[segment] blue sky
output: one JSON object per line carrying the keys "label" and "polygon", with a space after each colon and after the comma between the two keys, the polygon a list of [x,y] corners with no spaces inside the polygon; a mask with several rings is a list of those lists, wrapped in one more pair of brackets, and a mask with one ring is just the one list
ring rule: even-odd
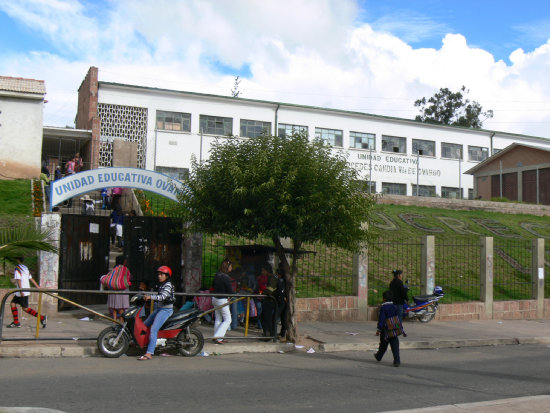
{"label": "blue sky", "polygon": [[415,47],[441,48],[441,38],[448,33],[460,33],[466,37],[470,46],[482,48],[493,54],[496,60],[502,59],[508,62],[508,57],[515,49],[522,48],[526,51],[532,51],[550,38],[550,2],[546,0],[528,0],[524,2],[513,0],[426,0],[417,1],[391,0],[382,1],[371,0],[364,0],[360,2],[363,12],[360,21],[368,23],[378,30],[389,31]]}
{"label": "blue sky", "polygon": [[228,95],[238,74],[242,79],[240,89],[243,97],[338,108],[413,119],[416,113],[413,102],[420,97],[433,95],[441,86],[456,90],[464,84],[470,89],[470,98],[495,111],[495,117],[484,124],[485,128],[550,137],[550,10],[549,0],[529,0],[522,2],[507,0],[264,0],[47,0],[0,0],[0,75],[42,79],[46,81],[48,103],[45,110],[45,123],[54,126],[72,125],[76,110],[76,93],[89,66],[99,66],[100,80],[217,94]]}

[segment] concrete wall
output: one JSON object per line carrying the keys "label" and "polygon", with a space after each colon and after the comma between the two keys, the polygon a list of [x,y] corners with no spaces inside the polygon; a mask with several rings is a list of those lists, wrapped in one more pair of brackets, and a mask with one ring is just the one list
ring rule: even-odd
{"label": "concrete wall", "polygon": [[43,115],[43,99],[27,99],[2,96],[0,100],[0,168],[1,172],[0,179],[13,178],[31,179],[39,177],[41,165]]}

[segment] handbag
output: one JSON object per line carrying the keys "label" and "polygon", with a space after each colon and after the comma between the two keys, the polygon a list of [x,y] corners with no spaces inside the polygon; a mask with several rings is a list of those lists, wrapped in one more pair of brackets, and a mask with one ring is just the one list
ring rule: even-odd
{"label": "handbag", "polygon": [[127,269],[122,265],[118,265],[113,268],[110,272],[102,276],[100,279],[101,284],[107,289],[112,290],[124,290],[128,288],[130,284],[126,275]]}
{"label": "handbag", "polygon": [[391,338],[395,338],[399,336],[400,335],[404,334],[404,330],[402,324],[402,323],[399,318],[400,317],[396,315],[385,319],[387,320],[386,321],[386,335],[388,339]]}

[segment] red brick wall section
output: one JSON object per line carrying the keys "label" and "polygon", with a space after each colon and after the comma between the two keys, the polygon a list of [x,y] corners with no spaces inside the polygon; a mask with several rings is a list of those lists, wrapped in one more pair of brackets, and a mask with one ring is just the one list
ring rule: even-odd
{"label": "red brick wall section", "polygon": [[78,129],[92,130],[92,140],[90,150],[89,159],[83,160],[90,163],[92,169],[98,168],[99,158],[99,140],[100,136],[99,119],[97,115],[98,105],[98,67],[90,67],[89,71],[79,87],[78,94],[78,107],[75,122]]}
{"label": "red brick wall section", "polygon": [[358,301],[357,297],[351,296],[338,296],[336,297],[304,298],[300,298],[296,300],[296,316],[298,322],[315,321],[358,321]]}

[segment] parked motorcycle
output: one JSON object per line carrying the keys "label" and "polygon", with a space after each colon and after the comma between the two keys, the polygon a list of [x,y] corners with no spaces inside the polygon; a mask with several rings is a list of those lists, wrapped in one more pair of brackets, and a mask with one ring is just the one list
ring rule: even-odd
{"label": "parked motorcycle", "polygon": [[[105,329],[99,334],[97,341],[98,350],[107,358],[118,358],[127,351],[131,342],[135,343],[139,348],[146,348],[149,340],[149,328],[145,326],[139,315],[143,308],[145,300],[142,294],[137,294],[130,299],[130,307],[122,313],[122,317],[125,323],[112,326]],[[157,343],[164,342],[167,347],[175,347],[180,355],[189,357],[194,356],[200,352],[204,345],[204,338],[202,332],[195,327],[199,322],[202,311],[193,309],[174,312],[166,321],[158,332]]]}
{"label": "parked motorcycle", "polygon": [[[425,295],[413,296],[414,305],[410,306],[406,302],[403,307],[403,319],[413,319],[417,318],[421,322],[426,323],[432,320],[435,316],[438,308],[439,302],[444,296],[443,290],[440,286],[436,286],[433,291],[433,294],[429,295]],[[409,288],[406,280],[405,285],[408,295]]]}

